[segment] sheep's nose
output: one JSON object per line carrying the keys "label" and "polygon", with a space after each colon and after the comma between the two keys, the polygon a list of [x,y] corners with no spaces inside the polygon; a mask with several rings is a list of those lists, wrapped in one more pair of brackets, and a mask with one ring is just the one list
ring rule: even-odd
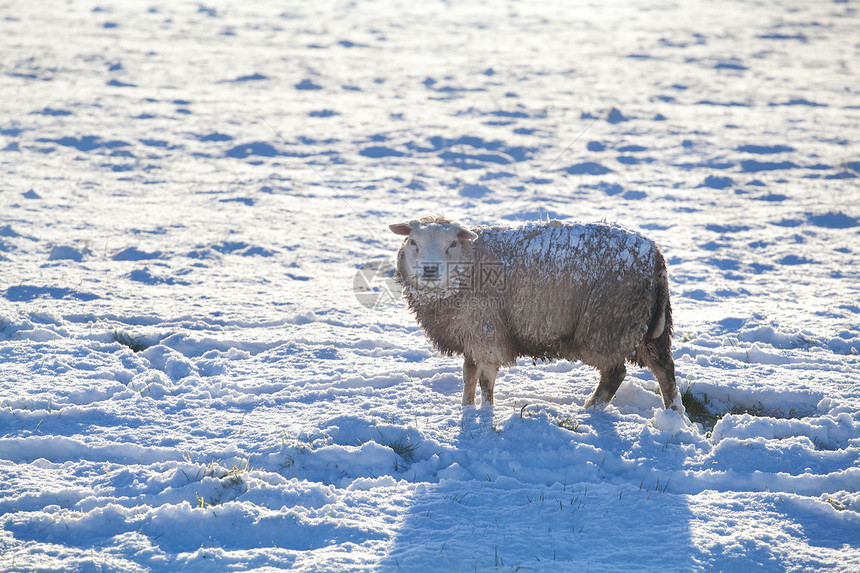
{"label": "sheep's nose", "polygon": [[439,265],[438,264],[434,265],[423,265],[423,272],[424,276],[428,278],[435,277],[439,272]]}

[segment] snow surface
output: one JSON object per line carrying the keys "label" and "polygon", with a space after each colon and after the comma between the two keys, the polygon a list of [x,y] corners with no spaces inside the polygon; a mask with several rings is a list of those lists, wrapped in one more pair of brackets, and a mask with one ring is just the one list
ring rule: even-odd
{"label": "snow surface", "polygon": [[[0,467],[0,569],[154,571],[289,568],[302,571],[860,570],[860,130],[856,1],[530,2],[192,2],[46,1],[0,5],[0,164]],[[721,417],[712,430],[661,410],[657,384],[647,371],[632,369],[611,405],[602,413],[582,410],[597,375],[579,363],[522,364],[499,375],[494,411],[460,407],[460,362],[435,355],[403,303],[389,293],[397,238],[386,225],[433,212],[474,224],[512,224],[544,218],[617,221],[657,239],[669,262],[676,330],[675,353],[679,380]]]}

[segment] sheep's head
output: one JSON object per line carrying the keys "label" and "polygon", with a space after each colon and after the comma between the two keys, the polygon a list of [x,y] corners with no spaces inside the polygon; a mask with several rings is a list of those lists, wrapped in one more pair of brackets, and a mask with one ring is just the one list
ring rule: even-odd
{"label": "sheep's head", "polygon": [[402,279],[421,291],[427,291],[443,293],[457,290],[465,272],[471,273],[471,268],[464,268],[471,260],[471,241],[477,238],[476,234],[458,223],[435,217],[428,217],[408,222],[388,226],[394,233],[408,237],[401,246],[398,255],[398,270]]}

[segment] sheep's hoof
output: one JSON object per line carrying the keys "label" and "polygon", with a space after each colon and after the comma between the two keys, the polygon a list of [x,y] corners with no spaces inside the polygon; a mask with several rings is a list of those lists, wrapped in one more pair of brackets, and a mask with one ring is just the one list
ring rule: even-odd
{"label": "sheep's hoof", "polygon": [[673,398],[666,407],[667,409],[671,409],[676,411],[683,415],[686,415],[686,410],[683,404],[680,394],[676,392]]}
{"label": "sheep's hoof", "polygon": [[602,411],[609,403],[610,399],[606,399],[605,397],[599,396],[595,394],[590,397],[586,402],[584,406],[586,410],[593,407],[597,411]]}

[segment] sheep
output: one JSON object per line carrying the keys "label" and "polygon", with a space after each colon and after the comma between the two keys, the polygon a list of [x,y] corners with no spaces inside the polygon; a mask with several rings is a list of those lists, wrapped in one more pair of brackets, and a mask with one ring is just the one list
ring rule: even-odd
{"label": "sheep", "polygon": [[514,365],[518,357],[547,361],[559,359],[578,360],[599,370],[600,382],[584,407],[603,408],[612,399],[626,375],[626,362],[649,368],[659,383],[664,407],[684,412],[676,384],[671,349],[673,327],[666,262],[658,246],[645,236],[617,224],[601,223],[582,224],[554,221],[529,223],[516,227],[479,227],[471,229],[443,217],[426,217],[389,226],[390,230],[406,237],[398,249],[395,276],[409,307],[432,344],[445,356],[463,355],[463,405],[475,405],[476,385],[480,383],[483,405],[493,405],[495,381],[500,367]]}

